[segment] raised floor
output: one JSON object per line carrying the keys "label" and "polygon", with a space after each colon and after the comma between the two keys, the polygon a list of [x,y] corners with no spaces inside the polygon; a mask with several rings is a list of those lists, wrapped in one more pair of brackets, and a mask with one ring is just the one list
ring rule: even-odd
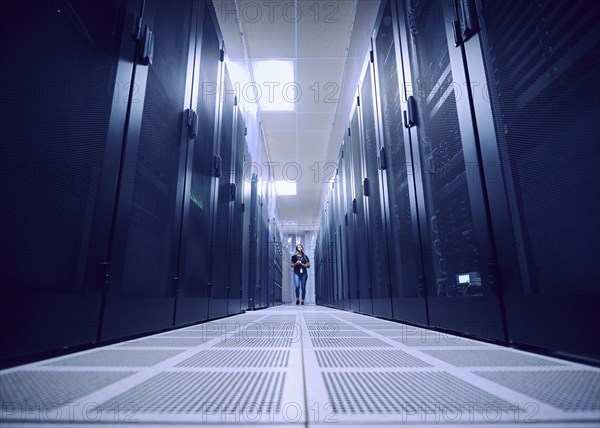
{"label": "raised floor", "polygon": [[547,426],[600,426],[600,369],[352,313],[322,307],[286,305],[236,316],[8,369],[0,372],[1,426],[121,426],[197,426],[201,424],[231,426],[371,426],[518,426],[536,424]]}

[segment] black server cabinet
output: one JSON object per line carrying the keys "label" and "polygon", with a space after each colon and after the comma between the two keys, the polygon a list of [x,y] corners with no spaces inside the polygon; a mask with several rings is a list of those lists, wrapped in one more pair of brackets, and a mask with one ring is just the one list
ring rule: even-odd
{"label": "black server cabinet", "polygon": [[233,149],[235,145],[233,140],[234,134],[234,122],[235,96],[232,90],[233,86],[230,79],[228,70],[224,66],[222,75],[219,101],[220,107],[219,133],[218,138],[219,144],[217,158],[217,196],[214,214],[213,231],[213,237],[211,241],[211,263],[209,289],[209,318],[214,319],[228,315],[229,292],[229,271],[231,266],[223,261],[227,259],[228,247],[232,233],[232,181]]}
{"label": "black server cabinet", "polygon": [[[211,254],[212,209],[214,205],[216,189],[215,171],[213,158],[216,147],[216,110],[218,106],[218,93],[215,84],[219,79],[221,42],[214,12],[207,2],[202,2],[199,10],[200,22],[197,31],[195,74],[193,109],[197,115],[197,127],[192,130],[197,132],[196,138],[191,140],[188,157],[186,188],[182,231],[178,297],[176,303],[175,325],[208,319],[208,309],[209,303],[208,284]],[[193,127],[193,115],[189,119]]]}
{"label": "black server cabinet", "polygon": [[600,340],[596,330],[599,323],[600,285],[600,167],[600,94],[597,77],[600,73],[600,3],[584,1],[528,2],[507,1],[487,1],[473,2],[477,7],[465,10],[470,22],[462,17],[461,49],[465,52],[472,81],[481,84],[473,89],[473,97],[486,174],[486,181],[503,282],[508,334],[510,341],[600,360]]}
{"label": "black server cabinet", "polygon": [[349,278],[347,260],[347,228],[345,224],[346,212],[346,206],[344,172],[343,143],[338,161],[337,176],[337,181],[336,185],[338,189],[337,194],[338,217],[339,253],[338,261],[340,273],[340,282],[341,280],[339,309],[349,310]]}
{"label": "black server cabinet", "polygon": [[177,2],[172,4],[157,0],[146,0],[144,6],[141,32],[146,39],[153,40],[153,52],[148,53],[140,49],[136,56],[138,64],[135,69],[129,123],[125,138],[110,257],[111,271],[104,309],[100,339],[105,340],[173,326],[176,277],[186,152],[188,140],[186,111],[191,108],[191,84],[192,74],[188,74],[188,68],[193,66],[197,3],[190,1]]}
{"label": "black server cabinet", "polygon": [[348,262],[356,264],[357,276],[358,304],[360,313],[369,314],[373,314],[371,283],[370,262],[367,232],[367,227],[365,223],[365,209],[363,195],[363,178],[361,150],[361,143],[358,108],[360,107],[357,102],[356,107],[353,111],[350,123],[351,170],[350,180],[353,190],[352,209],[356,234],[355,249],[356,252],[353,259]]}
{"label": "black server cabinet", "polygon": [[489,235],[489,225],[482,180],[482,166],[477,144],[469,96],[464,84],[468,81],[461,49],[456,48],[452,23],[457,19],[453,1],[417,1],[407,0],[398,2],[403,64],[404,83],[411,86],[406,107],[406,125],[409,126],[415,164],[420,170],[415,175],[426,279],[429,321],[431,326],[498,340],[505,338],[500,299],[494,274],[496,263]]}
{"label": "black server cabinet", "polygon": [[243,180],[242,184],[243,202],[242,210],[243,212],[243,227],[242,231],[243,235],[242,260],[242,294],[241,309],[244,310],[250,308],[249,304],[250,286],[250,265],[252,262],[251,256],[254,254],[251,250],[251,220],[250,222],[252,202],[251,201],[253,183],[252,174],[252,161],[247,145],[244,150],[243,167]]}
{"label": "black server cabinet", "polygon": [[342,262],[346,263],[348,274],[348,287],[349,309],[354,312],[359,312],[360,295],[357,258],[358,254],[356,228],[356,220],[353,187],[352,170],[352,159],[351,130],[349,127],[347,132],[344,137],[343,149],[344,169],[344,177],[343,177],[345,193],[344,192],[345,206],[344,222],[346,233],[346,259]]}
{"label": "black server cabinet", "polygon": [[260,283],[259,288],[261,296],[261,303],[260,308],[266,308],[268,305],[268,298],[270,285],[269,282],[270,259],[268,250],[269,242],[268,210],[267,202],[262,198],[260,205],[260,242],[259,246],[260,250],[260,254],[259,258],[260,262],[260,280],[259,278]]}
{"label": "black server cabinet", "polygon": [[259,267],[260,259],[259,243],[258,239],[259,235],[259,227],[257,223],[260,221],[259,213],[260,207],[258,193],[258,186],[259,178],[256,173],[252,173],[250,187],[250,201],[249,227],[248,260],[248,308],[252,310],[260,308],[260,292],[257,291],[259,286]]}
{"label": "black server cabinet", "polygon": [[360,86],[360,115],[362,167],[363,173],[363,198],[365,209],[365,223],[367,227],[367,240],[371,279],[370,293],[372,297],[373,315],[388,318],[392,318],[391,293],[391,286],[389,276],[387,234],[384,219],[384,202],[381,192],[379,165],[379,145],[378,118],[376,114],[375,90],[374,83],[372,51],[367,56],[366,65]]}
{"label": "black server cabinet", "polygon": [[229,265],[229,288],[228,292],[229,300],[228,315],[239,314],[241,310],[242,288],[243,238],[243,225],[244,221],[243,202],[244,159],[246,151],[246,130],[242,112],[238,106],[235,113],[234,158],[234,162],[232,174],[231,192],[232,206],[232,222],[231,239],[228,245],[228,251],[227,258]]}
{"label": "black server cabinet", "polygon": [[115,193],[130,93],[140,87],[131,85],[136,44],[131,34],[135,18],[141,12],[141,1],[108,0],[103,2],[71,2],[70,7],[60,7],[58,2],[14,2],[4,5],[0,19],[1,60],[0,109],[1,114],[0,139],[1,196],[0,221],[2,284],[0,290],[0,360],[97,341],[106,266]]}
{"label": "black server cabinet", "polygon": [[379,165],[382,171],[382,198],[385,202],[385,218],[387,235],[389,270],[392,297],[393,319],[421,324],[428,324],[425,297],[425,292],[414,177],[415,167],[412,160],[410,141],[407,128],[403,126],[402,112],[406,105],[406,91],[404,85],[396,9],[394,2],[387,0],[383,4],[373,37],[373,51],[375,80],[377,91],[379,126],[381,142],[379,153]]}

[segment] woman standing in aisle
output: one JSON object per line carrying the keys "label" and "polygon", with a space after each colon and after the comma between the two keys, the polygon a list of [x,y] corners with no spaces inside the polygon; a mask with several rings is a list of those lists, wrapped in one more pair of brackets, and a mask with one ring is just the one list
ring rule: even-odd
{"label": "woman standing in aisle", "polygon": [[[308,276],[307,269],[310,268],[310,262],[308,257],[304,254],[302,245],[299,243],[296,247],[296,254],[292,256],[291,261],[291,266],[294,270],[294,277],[296,300],[296,305],[300,304],[304,305],[305,296],[306,292],[306,284]],[[300,287],[302,288],[302,299],[301,304],[299,300]]]}

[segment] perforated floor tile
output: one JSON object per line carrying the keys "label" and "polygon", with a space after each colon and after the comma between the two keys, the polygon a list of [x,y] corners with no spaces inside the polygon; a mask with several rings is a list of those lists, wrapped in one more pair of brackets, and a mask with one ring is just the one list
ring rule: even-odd
{"label": "perforated floor tile", "polygon": [[290,351],[281,350],[203,350],[197,354],[178,364],[177,367],[288,367]]}
{"label": "perforated floor tile", "polygon": [[388,343],[376,338],[364,338],[342,337],[334,337],[330,338],[311,338],[312,343],[314,347],[348,347],[352,348],[373,347],[392,347]]}
{"label": "perforated floor tile", "polygon": [[149,367],[168,359],[182,352],[181,350],[134,350],[112,349],[100,349],[95,351],[53,361],[44,365],[49,366],[102,366],[107,367],[111,366],[118,367]]}
{"label": "perforated floor tile", "polygon": [[242,347],[265,348],[290,348],[294,342],[299,342],[299,337],[298,339],[279,337],[274,337],[268,338],[258,337],[254,338],[250,337],[237,337],[231,336],[214,344],[213,347]]}
{"label": "perforated floor tile", "polygon": [[[16,407],[17,409],[38,411],[59,407],[67,403],[74,403],[78,399],[106,386],[132,375],[135,372],[85,371],[45,371],[21,370],[0,375],[0,394],[2,405],[3,416],[9,416],[14,412],[6,412],[8,408]],[[14,413],[18,418],[20,413]]]}
{"label": "perforated floor tile", "polygon": [[280,411],[285,373],[277,372],[239,372],[229,373],[223,372],[203,373],[180,372],[174,373],[164,372],[102,404],[102,408],[110,409],[121,403],[135,403],[141,413],[196,414],[200,415],[211,407],[218,405],[220,409],[234,411],[238,409],[242,411],[251,406],[258,406],[265,412]]}
{"label": "perforated floor tile", "polygon": [[423,350],[422,352],[447,362],[455,366],[462,367],[488,367],[493,366],[497,367],[508,366],[561,366],[565,365],[557,361],[529,355],[513,351],[501,349],[484,349],[480,350]]}
{"label": "perforated floor tile", "polygon": [[[600,369],[522,352],[512,349],[324,307],[287,305],[187,327],[97,349],[0,371],[0,424],[2,428],[47,426],[68,428],[94,426],[117,428],[128,426],[179,427],[206,426],[254,427],[258,426],[383,427],[412,426],[520,426],[533,419],[543,426],[562,427],[567,426],[600,427]],[[95,419],[81,413],[73,422],[67,419],[55,420],[21,420],[19,409],[35,409],[39,417],[39,404],[60,404],[69,402],[98,405],[103,415]]]}
{"label": "perforated floor tile", "polygon": [[462,380],[443,372],[417,372],[413,373],[381,372],[372,372],[364,371],[359,373],[341,372],[326,372],[322,374],[330,401],[337,404],[340,413],[369,414],[414,412],[420,409],[435,412],[440,405],[466,407],[472,405],[481,408],[492,405],[502,409],[510,409],[515,406]]}
{"label": "perforated floor tile", "polygon": [[473,347],[486,347],[487,343],[476,341],[471,339],[454,336],[438,334],[431,335],[404,335],[392,336],[384,335],[387,337],[404,345],[412,347],[466,347],[464,346]]}
{"label": "perforated floor tile", "polygon": [[[600,373],[595,370],[575,370],[553,371],[545,370],[543,371],[485,371],[473,372],[480,376],[566,411],[593,411],[600,412]],[[600,416],[597,420],[600,426]]]}
{"label": "perforated floor tile", "polygon": [[400,350],[376,350],[316,350],[316,356],[320,367],[329,368],[354,367],[359,368],[386,367],[386,368],[403,367],[431,367],[431,365],[407,353]]}

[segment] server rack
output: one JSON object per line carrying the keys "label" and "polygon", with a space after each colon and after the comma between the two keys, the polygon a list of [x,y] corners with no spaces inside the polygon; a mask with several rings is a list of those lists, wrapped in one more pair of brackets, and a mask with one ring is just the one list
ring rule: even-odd
{"label": "server rack", "polygon": [[377,106],[378,126],[381,142],[379,153],[379,160],[387,236],[387,246],[393,315],[393,319],[424,325],[428,324],[424,278],[422,261],[414,175],[416,168],[411,155],[412,148],[408,128],[404,126],[402,113],[406,108],[407,92],[403,75],[397,15],[394,2],[386,1],[382,6],[372,38]]}
{"label": "server rack", "polygon": [[[57,352],[166,329],[239,312],[240,284],[248,284],[241,274],[259,262],[248,259],[228,270],[219,269],[214,260],[247,244],[250,236],[243,236],[242,222],[247,221],[248,186],[244,186],[244,158],[249,158],[241,115],[231,98],[222,103],[214,82],[227,81],[222,40],[211,1],[184,0],[171,4],[156,0],[113,0],[100,3],[78,2],[57,12],[51,3],[21,3],[5,8],[2,17],[2,41],[25,37],[38,56],[34,62],[22,57],[23,52],[6,46],[3,76],[23,83],[19,97],[6,85],[2,85],[2,112],[8,126],[2,126],[2,196],[6,202],[2,207],[3,270],[6,274],[0,292],[2,336],[0,365],[8,365],[35,358],[42,352]],[[41,127],[33,127],[24,120],[34,114]],[[212,302],[207,282],[215,283]],[[216,238],[222,236],[226,246],[217,247]],[[216,225],[217,217],[228,219]],[[58,81],[65,84],[53,90]]]}
{"label": "server rack", "polygon": [[[595,308],[600,297],[597,245],[600,229],[597,213],[600,204],[598,134],[597,116],[600,97],[592,78],[599,72],[597,25],[600,7],[583,2],[550,4],[499,3],[485,0],[427,1],[383,1],[372,39],[374,111],[379,138],[380,204],[385,219],[394,319],[520,346],[532,346],[546,351],[599,362],[600,343],[593,330],[599,320]],[[346,265],[347,283],[361,302],[348,305],[350,310],[368,314],[367,289],[381,287],[385,281],[373,272],[373,260],[365,267],[371,270],[371,285],[352,262],[357,243],[373,237],[372,198],[360,204],[360,191],[370,190],[372,176],[368,159],[375,151],[367,136],[370,120],[364,101],[369,91],[367,77],[362,80],[340,156],[342,186],[345,190],[334,219],[322,220],[318,243],[318,287],[327,290],[335,279],[328,276],[323,255],[330,246],[331,225],[343,221],[342,241],[347,249],[333,255]],[[362,130],[363,140],[357,145],[356,130]]]}
{"label": "server rack", "polygon": [[184,209],[181,248],[179,282],[174,325],[185,324],[209,318],[209,305],[208,280],[210,273],[213,212],[214,202],[217,193],[214,158],[216,150],[217,112],[219,105],[218,95],[211,84],[219,80],[221,65],[220,55],[222,42],[218,33],[216,20],[208,5],[204,1],[199,13],[201,24],[197,31],[196,69],[198,77],[193,111],[188,118],[188,123],[192,124],[197,116],[197,127],[193,127],[191,143],[189,150],[187,172],[188,176]]}

